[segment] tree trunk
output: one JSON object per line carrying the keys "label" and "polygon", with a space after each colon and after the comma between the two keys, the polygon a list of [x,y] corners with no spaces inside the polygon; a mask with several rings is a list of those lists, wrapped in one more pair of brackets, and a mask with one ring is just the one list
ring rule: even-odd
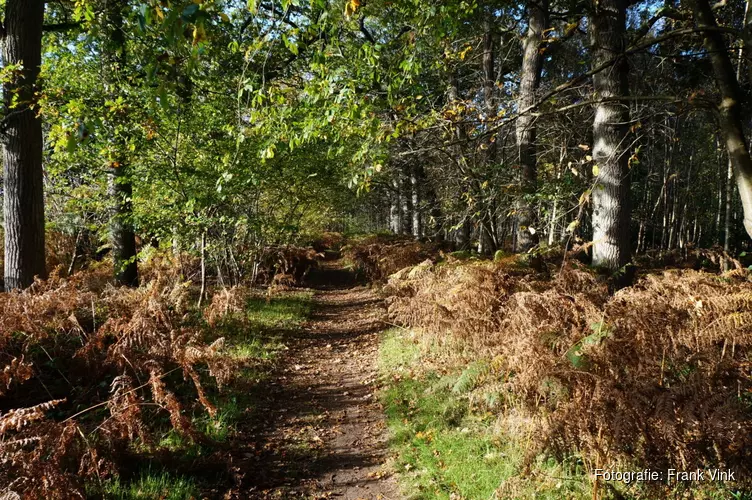
{"label": "tree trunk", "polygon": [[[718,110],[721,131],[725,141],[730,161],[733,168],[740,197],[744,216],[743,224],[748,235],[752,238],[752,160],[744,134],[741,113],[743,102],[743,97],[734,68],[729,57],[724,39],[719,31],[705,31],[705,43],[713,68],[717,84],[721,94],[721,103]],[[717,25],[713,12],[707,0],[695,0],[694,7],[695,23],[700,28],[716,29]]]}
{"label": "tree trunk", "polygon": [[723,156],[720,149],[720,140],[716,137],[717,158],[718,162],[717,199],[717,207],[714,227],[715,243],[716,245],[720,245],[721,224],[721,220],[723,201],[724,173],[726,170],[722,160]]}
{"label": "tree trunk", "polygon": [[400,221],[400,186],[399,181],[396,179],[392,181],[392,190],[390,193],[389,225],[391,231],[395,234],[399,234],[401,226]]}
{"label": "tree trunk", "polygon": [[[592,224],[593,228],[593,265],[614,271],[630,261],[630,214],[628,154],[626,150],[628,129],[629,111],[628,103],[614,100],[599,103],[596,108],[593,130],[593,158],[600,171],[595,180],[592,196],[593,206]],[[590,24],[594,67],[604,64],[623,53],[625,43],[624,36],[626,12],[626,3],[622,0],[603,0],[594,4]],[[615,99],[628,96],[628,62],[622,56],[616,63],[593,76],[594,89],[597,99]]]}
{"label": "tree trunk", "polygon": [[404,235],[412,235],[412,202],[411,191],[412,189],[409,176],[403,171],[400,171],[401,211],[401,228],[400,233]]}
{"label": "tree trunk", "polygon": [[456,245],[459,250],[468,250],[470,246],[471,226],[469,221],[466,216],[462,221],[460,225],[455,232],[455,241]]}
{"label": "tree trunk", "polygon": [[[517,238],[517,251],[526,252],[538,243],[538,234],[535,230],[536,223],[533,197],[535,193],[537,184],[536,117],[527,114],[519,117],[516,126],[516,133],[521,173],[521,196],[517,204],[518,231]],[[536,103],[536,93],[540,85],[543,57],[540,49],[544,33],[548,23],[548,0],[528,2],[528,30],[523,43],[523,54],[518,109],[525,109]]]}
{"label": "tree trunk", "polygon": [[[111,198],[110,233],[115,279],[120,286],[138,286],[138,277],[135,234],[133,227],[132,200],[132,185],[127,158],[126,130],[120,122],[121,116],[110,116],[110,127],[115,143],[115,154],[108,165],[108,194]],[[123,3],[112,0],[108,0],[105,22],[105,29],[109,40],[105,45],[103,54],[105,61],[105,85],[110,99],[116,100],[119,94],[119,88],[122,84],[122,72],[126,65],[125,48],[125,37],[123,29]]]}
{"label": "tree trunk", "polygon": [[421,214],[419,209],[420,203],[420,198],[419,181],[417,167],[412,167],[410,175],[412,206],[412,233],[414,238],[418,239],[422,237],[422,233]]}
{"label": "tree trunk", "polygon": [[197,307],[200,309],[206,297],[207,280],[206,271],[206,231],[204,230],[201,235],[200,248],[200,272],[201,279],[200,292]]}
{"label": "tree trunk", "polygon": [[725,189],[725,203],[724,226],[724,233],[723,248],[726,253],[730,253],[731,229],[732,196],[733,165],[730,159],[727,163],[727,171]]}
{"label": "tree trunk", "polygon": [[43,143],[41,121],[37,115],[35,93],[41,62],[42,40],[42,25],[45,9],[43,0],[6,0],[2,54],[4,65],[22,64],[23,68],[15,79],[5,84],[3,89],[6,113],[3,142],[5,247],[5,290],[10,290],[27,287],[33,283],[35,277],[46,278],[45,253],[45,229],[42,154]]}

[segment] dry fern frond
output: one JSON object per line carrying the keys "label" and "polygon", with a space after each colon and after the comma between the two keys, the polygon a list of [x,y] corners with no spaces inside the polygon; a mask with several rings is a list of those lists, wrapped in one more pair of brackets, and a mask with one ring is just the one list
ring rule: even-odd
{"label": "dry fern frond", "polygon": [[385,290],[390,317],[397,323],[414,328],[439,343],[450,337],[460,344],[461,360],[487,358],[501,360],[494,377],[484,377],[473,393],[483,394],[485,384],[504,402],[502,420],[521,413],[534,416],[535,429],[530,458],[543,449],[563,454],[578,450],[601,462],[631,461],[654,468],[683,464],[687,467],[703,467],[710,463],[750,471],[752,411],[738,396],[752,393],[752,352],[752,283],[737,270],[734,278],[690,270],[672,270],[645,275],[637,284],[609,296],[606,282],[571,261],[552,278],[493,263],[466,262],[419,269],[412,273],[409,269],[392,276]]}

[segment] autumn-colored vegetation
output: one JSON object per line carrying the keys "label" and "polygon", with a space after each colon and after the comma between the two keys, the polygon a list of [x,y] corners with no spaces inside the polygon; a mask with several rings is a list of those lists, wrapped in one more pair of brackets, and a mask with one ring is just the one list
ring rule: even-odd
{"label": "autumn-colored vegetation", "polygon": [[422,243],[411,238],[393,235],[370,235],[353,240],[341,249],[344,257],[361,276],[373,281],[384,281],[392,274],[402,269],[419,263],[425,260],[438,257],[440,251],[443,246],[437,243]]}
{"label": "autumn-colored vegetation", "polygon": [[[0,417],[0,485],[27,498],[84,498],[88,491],[105,481],[131,473],[136,462],[166,452],[162,439],[169,431],[183,441],[210,445],[216,438],[205,428],[196,424],[197,419],[215,419],[218,409],[215,401],[225,386],[256,360],[237,353],[230,335],[248,328],[248,317],[243,312],[254,293],[248,287],[218,288],[205,308],[197,310],[198,286],[182,278],[197,262],[185,257],[182,268],[169,256],[157,254],[141,265],[142,287],[122,288],[111,285],[112,266],[93,263],[90,268],[67,277],[55,273],[48,281],[39,281],[27,290],[0,294],[0,350],[1,354],[0,393],[3,408]],[[306,249],[270,248],[268,264],[263,267],[269,282],[276,272],[300,278],[313,261]]]}
{"label": "autumn-colored vegetation", "polygon": [[749,478],[752,420],[752,381],[749,370],[752,341],[752,276],[744,269],[721,274],[685,269],[664,269],[641,275],[635,285],[611,295],[605,280],[575,260],[548,262],[543,272],[536,272],[512,256],[495,262],[450,260],[434,264],[428,261],[393,275],[384,289],[392,321],[411,328],[429,345],[438,346],[446,366],[466,366],[454,389],[467,396],[474,410],[495,412],[501,426],[518,439],[525,437],[526,468],[542,453],[562,458],[580,452],[590,466],[650,467],[654,469],[732,467],[743,478]]}

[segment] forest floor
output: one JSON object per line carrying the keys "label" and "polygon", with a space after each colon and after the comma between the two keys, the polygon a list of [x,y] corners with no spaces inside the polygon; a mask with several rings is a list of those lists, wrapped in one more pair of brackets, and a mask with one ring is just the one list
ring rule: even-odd
{"label": "forest floor", "polygon": [[369,288],[357,285],[351,273],[341,268],[339,262],[324,262],[322,267],[309,277],[309,286],[315,290],[313,312],[303,327],[286,334],[284,341],[287,348],[280,356],[276,369],[265,385],[257,403],[254,434],[255,442],[242,452],[235,469],[244,476],[243,485],[254,485],[240,494],[244,498],[303,498],[394,499],[400,497],[396,482],[389,471],[385,421],[377,392],[377,363],[380,335],[384,329],[384,311],[381,302]]}

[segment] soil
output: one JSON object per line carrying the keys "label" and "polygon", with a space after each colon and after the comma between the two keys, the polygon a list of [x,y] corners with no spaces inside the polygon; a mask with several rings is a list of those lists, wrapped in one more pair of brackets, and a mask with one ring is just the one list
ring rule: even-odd
{"label": "soil", "polygon": [[385,327],[383,305],[371,289],[355,283],[354,276],[335,262],[325,262],[322,267],[309,277],[309,286],[315,290],[313,315],[301,330],[289,333],[285,340],[287,347],[272,378],[263,384],[264,392],[256,408],[255,429],[248,433],[257,439],[238,455],[233,468],[238,487],[230,496],[237,498],[284,498],[401,499],[394,477],[389,472],[385,422],[376,392],[379,336]]}

